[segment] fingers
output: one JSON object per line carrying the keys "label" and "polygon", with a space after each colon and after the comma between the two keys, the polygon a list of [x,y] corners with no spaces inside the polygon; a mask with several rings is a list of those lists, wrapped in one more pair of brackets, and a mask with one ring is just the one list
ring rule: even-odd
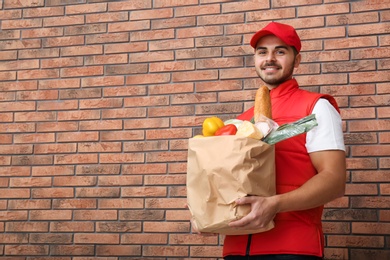
{"label": "fingers", "polygon": [[238,228],[247,226],[250,222],[246,220],[245,216],[244,218],[241,219],[236,221],[230,222],[228,225],[231,227]]}

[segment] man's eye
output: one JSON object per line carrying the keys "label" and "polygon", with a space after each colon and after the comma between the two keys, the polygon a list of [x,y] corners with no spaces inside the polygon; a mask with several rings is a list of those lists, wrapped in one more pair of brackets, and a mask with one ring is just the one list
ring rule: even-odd
{"label": "man's eye", "polygon": [[278,55],[284,55],[285,53],[285,51],[281,50],[280,50],[276,52]]}

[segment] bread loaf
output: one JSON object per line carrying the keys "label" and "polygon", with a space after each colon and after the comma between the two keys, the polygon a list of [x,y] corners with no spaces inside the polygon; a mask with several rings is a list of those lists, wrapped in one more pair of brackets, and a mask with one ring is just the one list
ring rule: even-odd
{"label": "bread loaf", "polygon": [[271,96],[270,98],[270,96],[269,89],[265,86],[260,86],[256,93],[254,107],[254,119],[255,123],[261,121],[261,115],[262,115],[270,119],[272,119]]}

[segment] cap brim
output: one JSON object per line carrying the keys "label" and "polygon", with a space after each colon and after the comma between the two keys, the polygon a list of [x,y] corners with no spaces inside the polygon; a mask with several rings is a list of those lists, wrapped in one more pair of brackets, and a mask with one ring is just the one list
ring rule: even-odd
{"label": "cap brim", "polygon": [[261,38],[267,35],[273,35],[275,34],[267,30],[261,30],[254,34],[252,38],[251,37],[250,45],[255,49],[256,49],[257,43],[259,40]]}

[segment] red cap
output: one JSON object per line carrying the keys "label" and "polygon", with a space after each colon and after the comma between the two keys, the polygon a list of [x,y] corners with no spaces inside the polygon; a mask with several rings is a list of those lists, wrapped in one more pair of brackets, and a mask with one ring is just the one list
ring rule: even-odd
{"label": "red cap", "polygon": [[275,22],[271,22],[265,27],[259,31],[254,34],[251,39],[250,44],[253,48],[256,48],[257,42],[264,36],[272,34],[279,38],[280,39],[288,45],[294,47],[297,51],[299,53],[301,49],[301,42],[299,37],[295,30],[292,26],[285,24]]}

